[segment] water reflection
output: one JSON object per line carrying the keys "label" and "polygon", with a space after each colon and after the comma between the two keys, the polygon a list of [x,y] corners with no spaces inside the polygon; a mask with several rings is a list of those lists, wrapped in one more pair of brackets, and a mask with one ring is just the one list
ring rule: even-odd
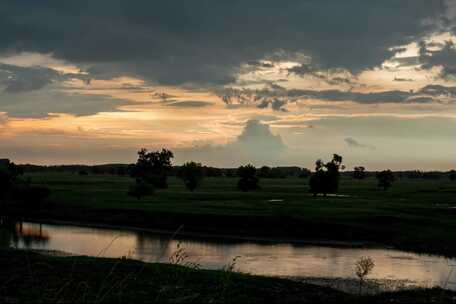
{"label": "water reflection", "polygon": [[[167,262],[169,257],[175,250],[179,242],[189,256],[190,261],[199,263],[205,269],[219,269],[226,265],[236,256],[241,256],[236,266],[236,270],[254,274],[280,276],[341,277],[354,278],[354,264],[360,257],[369,256],[375,260],[376,266],[370,278],[378,279],[411,280],[422,286],[444,286],[452,265],[456,266],[456,260],[432,255],[420,255],[396,250],[382,249],[340,248],[316,246],[307,246],[288,244],[264,244],[249,242],[230,242],[177,237],[171,240],[169,235],[123,230],[99,229],[70,226],[46,225],[26,223],[21,224],[7,223],[0,230],[0,247],[14,246],[20,248],[28,248],[63,251],[80,255],[115,257],[127,256],[132,258],[150,262]],[[450,279],[447,287],[456,290],[456,271]]]}
{"label": "water reflection", "polygon": [[20,248],[29,248],[27,249],[35,248],[35,246],[46,246],[50,239],[49,233],[44,229],[42,224],[31,225],[20,222],[18,223],[11,221],[2,220],[0,224],[0,247],[3,248],[11,247]]}

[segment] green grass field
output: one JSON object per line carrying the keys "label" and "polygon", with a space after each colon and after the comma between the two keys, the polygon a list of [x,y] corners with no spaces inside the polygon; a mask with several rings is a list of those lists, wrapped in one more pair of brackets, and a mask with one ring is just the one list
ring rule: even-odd
{"label": "green grass field", "polygon": [[127,195],[128,188],[132,181],[129,177],[102,175],[79,176],[75,174],[51,173],[30,174],[33,183],[46,185],[52,189],[51,201],[56,203],[47,210],[32,213],[15,210],[15,214],[23,212],[27,218],[34,217],[155,228],[173,229],[183,224],[188,231],[270,237],[317,239],[353,241],[369,241],[417,251],[456,255],[456,208],[456,183],[447,180],[399,179],[389,191],[378,190],[374,177],[360,181],[347,177],[342,178],[337,197],[313,197],[308,191],[308,180],[296,178],[276,179],[261,179],[260,184],[262,189],[255,192],[243,193],[236,189],[237,178],[208,178],[203,181],[203,185],[193,193],[185,189],[181,181],[171,177],[169,189],[159,191],[152,196],[138,200]]}

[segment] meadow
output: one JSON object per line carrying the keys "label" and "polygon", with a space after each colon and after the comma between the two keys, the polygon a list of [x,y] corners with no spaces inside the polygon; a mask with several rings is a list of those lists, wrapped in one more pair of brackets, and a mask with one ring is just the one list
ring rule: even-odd
{"label": "meadow", "polygon": [[45,185],[51,189],[50,203],[43,206],[9,206],[6,214],[28,220],[68,221],[87,224],[104,224],[174,231],[180,227],[182,233],[207,234],[292,240],[354,242],[391,246],[402,249],[456,256],[456,183],[447,179],[433,180],[401,178],[396,181],[391,189],[385,191],[378,189],[375,178],[356,180],[348,176],[342,177],[337,196],[314,197],[309,193],[308,178],[260,179],[261,190],[250,192],[239,192],[236,187],[237,178],[218,177],[204,179],[203,184],[194,192],[187,191],[181,181],[172,176],[169,180],[169,188],[139,200],[127,195],[128,187],[134,181],[126,176],[104,175],[81,175],[66,173],[28,173],[34,184]]}

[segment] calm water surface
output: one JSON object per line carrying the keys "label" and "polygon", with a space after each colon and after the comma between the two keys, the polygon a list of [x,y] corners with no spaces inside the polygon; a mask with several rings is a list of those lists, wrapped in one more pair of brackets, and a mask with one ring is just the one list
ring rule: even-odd
{"label": "calm water surface", "polygon": [[374,259],[376,265],[373,272],[369,277],[373,279],[408,280],[420,286],[444,286],[450,275],[450,280],[446,287],[456,291],[456,271],[450,272],[454,265],[456,269],[456,260],[432,255],[423,255],[388,249],[343,248],[301,245],[285,243],[274,244],[268,243],[220,241],[207,240],[198,238],[192,239],[177,236],[171,241],[169,235],[135,231],[93,228],[71,226],[24,223],[14,225],[8,229],[0,229],[0,247],[10,247],[64,251],[78,255],[113,257],[127,256],[131,258],[149,262],[168,262],[168,258],[176,249],[179,242],[189,256],[189,261],[199,263],[203,269],[219,269],[228,264],[235,257],[239,256],[235,270],[248,273],[272,276],[301,276],[339,278],[354,278],[354,264],[361,257],[368,256]]}

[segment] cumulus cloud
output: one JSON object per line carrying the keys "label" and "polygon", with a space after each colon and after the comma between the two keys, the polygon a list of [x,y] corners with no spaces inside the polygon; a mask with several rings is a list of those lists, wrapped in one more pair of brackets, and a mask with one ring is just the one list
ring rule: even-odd
{"label": "cumulus cloud", "polygon": [[271,131],[269,126],[260,122],[259,120],[251,120],[247,121],[241,134],[234,140],[225,145],[216,146],[210,145],[203,145],[191,148],[179,149],[176,150],[177,161],[182,161],[192,159],[212,164],[221,164],[225,166],[237,166],[246,163],[252,163],[256,165],[273,164],[279,162],[282,154],[287,152],[289,148],[287,146],[279,135],[274,135]]}
{"label": "cumulus cloud", "polygon": [[238,146],[242,148],[246,148],[260,154],[262,153],[279,152],[286,147],[279,135],[273,135],[268,125],[263,124],[258,120],[249,120],[246,124],[244,129],[235,142],[232,143],[233,146]]}

